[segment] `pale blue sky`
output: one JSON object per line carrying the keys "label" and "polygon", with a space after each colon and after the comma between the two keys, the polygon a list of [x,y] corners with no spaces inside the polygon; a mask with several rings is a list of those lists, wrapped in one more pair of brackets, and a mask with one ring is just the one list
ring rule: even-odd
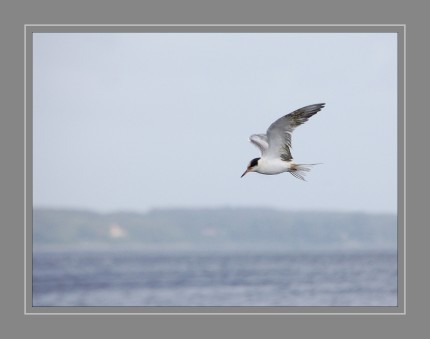
{"label": "pale blue sky", "polygon": [[[153,208],[188,207],[224,207],[264,206],[290,210],[397,212],[397,56],[396,33],[139,33],[134,34],[116,33],[36,33],[34,37],[33,185],[35,206],[95,209],[102,212],[123,210],[143,212]],[[294,131],[292,155],[297,163],[324,163],[314,167],[307,177],[308,182],[302,182],[287,173],[271,176],[252,173],[240,178],[250,160],[259,156],[259,150],[247,141],[250,134],[264,132],[275,119],[300,107],[325,101],[327,107]]]}

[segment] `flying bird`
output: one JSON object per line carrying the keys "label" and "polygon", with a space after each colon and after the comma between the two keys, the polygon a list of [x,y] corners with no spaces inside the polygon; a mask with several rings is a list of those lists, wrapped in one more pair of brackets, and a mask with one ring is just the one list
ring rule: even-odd
{"label": "flying bird", "polygon": [[261,157],[252,159],[241,177],[250,172],[256,172],[261,174],[272,175],[287,172],[291,173],[295,177],[305,181],[304,174],[311,169],[307,166],[312,166],[317,164],[297,164],[293,162],[293,158],[291,152],[291,137],[292,133],[296,127],[306,122],[311,117],[321,110],[325,105],[325,103],[321,103],[303,107],[278,119],[272,123],[265,134],[254,134],[250,136],[249,141],[259,148],[261,152]]}

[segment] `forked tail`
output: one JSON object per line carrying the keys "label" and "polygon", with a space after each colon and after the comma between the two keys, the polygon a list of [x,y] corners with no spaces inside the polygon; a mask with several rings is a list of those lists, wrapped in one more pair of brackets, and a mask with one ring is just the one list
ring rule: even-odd
{"label": "forked tail", "polygon": [[312,166],[322,164],[320,163],[316,163],[314,164],[292,164],[291,168],[289,173],[290,173],[295,177],[301,180],[306,181],[304,177],[306,174],[306,172],[308,172],[312,169],[308,166]]}

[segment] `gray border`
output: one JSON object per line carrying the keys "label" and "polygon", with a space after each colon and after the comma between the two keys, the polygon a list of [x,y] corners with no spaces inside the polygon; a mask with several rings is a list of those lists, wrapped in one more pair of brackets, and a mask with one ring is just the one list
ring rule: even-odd
{"label": "gray border", "polygon": [[[88,25],[25,25],[26,75],[25,83],[26,99],[26,176],[26,222],[25,235],[26,239],[25,298],[25,314],[146,314],[234,314],[405,314],[405,295],[404,291],[405,283],[404,267],[405,257],[404,200],[404,99],[404,55],[405,25],[238,25],[114,25],[110,26]],[[398,159],[398,286],[398,307],[266,307],[259,306],[255,307],[32,307],[32,288],[31,284],[32,270],[32,174],[32,85],[32,34],[42,32],[173,32],[177,33],[196,32],[224,32],[228,33],[249,32],[265,33],[272,32],[393,32],[398,34]]]}
{"label": "gray border", "polygon": [[[0,243],[0,261],[2,270],[0,327],[8,338],[96,338],[140,337],[161,338],[240,338],[298,338],[343,339],[421,337],[428,329],[428,288],[430,281],[428,268],[430,230],[427,224],[428,214],[429,188],[427,170],[430,166],[427,154],[429,115],[426,111],[428,101],[425,89],[429,88],[428,63],[430,57],[429,46],[422,42],[427,40],[429,3],[421,1],[378,0],[354,2],[331,0],[292,2],[241,0],[197,2],[186,0],[168,0],[136,2],[125,0],[113,4],[111,0],[57,1],[55,7],[43,0],[21,0],[1,3],[0,32],[2,48],[0,90],[2,113],[0,117],[0,152],[2,160],[0,175],[0,213],[2,224]],[[299,316],[290,315],[250,316],[207,315],[171,316],[72,316],[23,316],[23,269],[24,177],[23,53],[23,24],[46,23],[290,23],[399,23],[406,24],[409,40],[407,47],[407,125],[408,152],[406,178],[407,182],[406,199],[408,234],[405,239],[408,244],[408,259],[407,282],[407,314],[400,316]]]}

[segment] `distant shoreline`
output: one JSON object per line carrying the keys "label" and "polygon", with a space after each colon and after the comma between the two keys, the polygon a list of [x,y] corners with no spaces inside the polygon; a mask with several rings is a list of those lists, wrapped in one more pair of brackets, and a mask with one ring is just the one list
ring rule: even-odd
{"label": "distant shoreline", "polygon": [[143,214],[123,212],[107,214],[75,210],[33,209],[33,246],[47,245],[69,247],[75,246],[100,248],[104,247],[111,248],[129,247],[138,248],[172,248],[188,250],[199,249],[277,249],[304,250],[343,249],[350,250],[387,248],[397,249],[397,216],[383,214],[377,215],[357,213],[307,212],[286,212],[268,209],[244,209],[221,208],[217,209],[180,209],[156,210]]}

